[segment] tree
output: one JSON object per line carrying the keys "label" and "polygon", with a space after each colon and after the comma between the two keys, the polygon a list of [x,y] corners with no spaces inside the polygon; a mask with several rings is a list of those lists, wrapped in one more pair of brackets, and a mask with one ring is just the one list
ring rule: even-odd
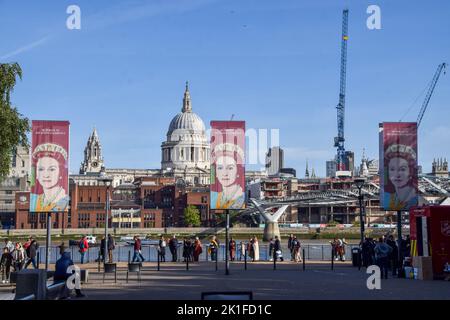
{"label": "tree", "polygon": [[18,146],[21,145],[27,148],[29,147],[27,134],[30,130],[29,120],[19,113],[16,107],[11,105],[10,96],[16,83],[16,78],[22,79],[22,70],[17,62],[10,64],[0,64],[0,181],[8,175],[10,168],[12,156]]}
{"label": "tree", "polygon": [[193,206],[194,205],[190,205],[184,209],[184,219],[185,225],[190,226],[197,227],[201,225],[200,212],[197,207]]}

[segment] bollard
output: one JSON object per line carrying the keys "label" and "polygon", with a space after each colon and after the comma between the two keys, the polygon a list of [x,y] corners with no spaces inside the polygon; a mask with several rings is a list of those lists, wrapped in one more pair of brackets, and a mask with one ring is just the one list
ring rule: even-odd
{"label": "bollard", "polygon": [[273,270],[276,270],[276,263],[277,257],[276,250],[274,250],[273,260],[274,262],[273,266]]}
{"label": "bollard", "polygon": [[217,247],[215,257],[215,270],[218,271],[218,253],[219,251]]}
{"label": "bollard", "polygon": [[[308,244],[308,259],[310,259],[310,247]],[[303,258],[305,259],[306,258],[305,255],[304,248],[303,250]]]}
{"label": "bollard", "polygon": [[73,261],[74,259],[74,248],[72,245],[71,252],[72,250],[71,257]]}
{"label": "bollard", "polygon": [[91,250],[87,250],[87,263],[89,263],[90,251]]}
{"label": "bollard", "polygon": [[303,271],[305,271],[305,263],[306,259],[305,254],[305,250],[303,247]]}
{"label": "bollard", "polygon": [[189,259],[187,256],[186,261],[186,269],[188,272],[189,268]]}
{"label": "bollard", "polygon": [[160,255],[158,250],[157,255],[157,271],[160,271]]}
{"label": "bollard", "polygon": [[334,270],[334,251],[332,248],[331,253],[331,270]]}
{"label": "bollard", "polygon": [[100,257],[101,255],[99,250],[98,255],[98,272],[100,272],[100,264],[101,258]]}
{"label": "bollard", "polygon": [[37,255],[37,269],[41,268],[40,267],[40,253],[38,250]]}
{"label": "bollard", "polygon": [[209,247],[205,246],[205,251],[206,255],[205,253],[206,261],[208,261],[208,248]]}
{"label": "bollard", "polygon": [[362,263],[362,259],[361,254],[362,256],[362,252],[360,249],[358,252],[358,270],[361,270]]}
{"label": "bollard", "polygon": [[[132,262],[131,261],[131,252],[129,249],[128,254],[128,263]],[[120,254],[119,257],[120,259]]]}
{"label": "bollard", "polygon": [[245,250],[244,259],[244,270],[247,270],[247,250]]}

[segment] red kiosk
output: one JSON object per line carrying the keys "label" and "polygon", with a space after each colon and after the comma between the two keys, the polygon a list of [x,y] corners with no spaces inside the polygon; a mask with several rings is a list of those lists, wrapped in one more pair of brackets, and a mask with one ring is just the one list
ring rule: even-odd
{"label": "red kiosk", "polygon": [[410,210],[410,225],[411,257],[431,257],[432,265],[432,270],[434,278],[444,278],[444,267],[446,263],[450,264],[450,206],[425,206],[423,207],[415,207]]}

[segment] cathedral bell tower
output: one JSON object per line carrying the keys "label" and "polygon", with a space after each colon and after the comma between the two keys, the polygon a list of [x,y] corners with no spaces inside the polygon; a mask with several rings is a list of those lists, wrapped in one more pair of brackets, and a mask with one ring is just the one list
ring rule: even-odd
{"label": "cathedral bell tower", "polygon": [[88,140],[87,144],[84,151],[84,160],[81,165],[80,170],[80,174],[93,173],[99,173],[104,165],[103,161],[101,145],[99,139],[96,129],[94,129]]}

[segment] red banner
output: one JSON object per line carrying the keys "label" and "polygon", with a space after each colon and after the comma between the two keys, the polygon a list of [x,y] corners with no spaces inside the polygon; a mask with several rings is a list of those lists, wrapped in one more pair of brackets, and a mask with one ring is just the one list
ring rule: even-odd
{"label": "red banner", "polygon": [[69,121],[32,121],[32,142],[31,165],[31,184],[30,207],[30,212],[64,212],[68,211],[69,197],[68,174],[69,158]]}
{"label": "red banner", "polygon": [[406,211],[418,204],[418,170],[417,133],[417,123],[383,123],[380,127],[380,167],[380,198],[381,205],[385,210],[394,211]]}
{"label": "red banner", "polygon": [[245,208],[245,121],[211,121],[211,184],[210,189],[211,209],[241,209]]}

